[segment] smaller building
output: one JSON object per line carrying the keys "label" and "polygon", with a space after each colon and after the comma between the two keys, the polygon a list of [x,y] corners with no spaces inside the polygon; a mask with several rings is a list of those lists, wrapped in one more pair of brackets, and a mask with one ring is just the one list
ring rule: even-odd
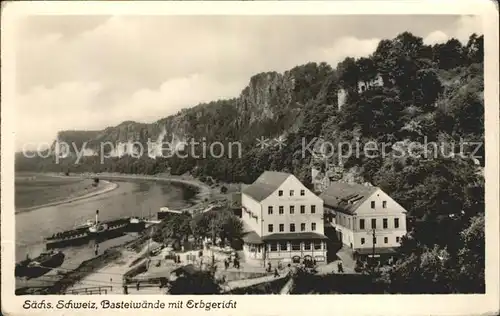
{"label": "smaller building", "polygon": [[364,260],[368,258],[389,258],[395,256],[400,245],[401,239],[406,233],[406,210],[379,188],[366,184],[365,185],[339,182],[334,182],[320,196],[324,201],[326,216],[326,222],[334,227],[338,238],[344,246],[352,250],[353,256],[357,259]]}

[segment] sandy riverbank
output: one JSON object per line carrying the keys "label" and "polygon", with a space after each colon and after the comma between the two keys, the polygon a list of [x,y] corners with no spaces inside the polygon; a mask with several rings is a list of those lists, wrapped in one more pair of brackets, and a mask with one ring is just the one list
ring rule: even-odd
{"label": "sandy riverbank", "polygon": [[[31,211],[42,208],[53,206],[70,203],[89,198],[109,192],[118,188],[118,184],[110,181],[102,180],[99,184],[98,188],[94,191],[81,195],[79,195],[52,202],[43,204],[37,205],[30,207],[16,209],[16,213],[19,213]],[[60,177],[55,175],[47,175],[49,176]]]}

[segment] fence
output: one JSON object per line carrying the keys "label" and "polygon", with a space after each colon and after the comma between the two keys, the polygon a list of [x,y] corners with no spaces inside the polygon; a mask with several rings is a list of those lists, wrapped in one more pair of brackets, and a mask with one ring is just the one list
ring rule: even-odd
{"label": "fence", "polygon": [[75,289],[67,291],[65,294],[80,294],[84,295],[101,294],[106,294],[109,292],[107,291],[112,291],[112,286],[97,286],[95,287],[88,287]]}

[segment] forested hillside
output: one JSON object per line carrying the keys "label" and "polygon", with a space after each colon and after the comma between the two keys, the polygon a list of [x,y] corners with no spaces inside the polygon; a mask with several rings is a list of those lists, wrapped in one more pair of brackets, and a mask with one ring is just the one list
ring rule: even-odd
{"label": "forested hillside", "polygon": [[[424,44],[421,38],[405,32],[393,39],[382,40],[371,56],[357,59],[347,58],[334,68],[326,63],[310,63],[296,67],[284,73],[269,72],[255,75],[238,98],[201,104],[151,124],[128,122],[92,133],[60,132],[59,140],[81,144],[85,141],[97,152],[102,141],[121,142],[132,140],[146,144],[148,138],[155,140],[164,133],[166,139],[232,142],[242,142],[242,157],[202,158],[150,158],[145,154],[140,159],[128,156],[106,159],[102,165],[98,156],[84,157],[77,166],[72,156],[55,165],[53,157],[45,159],[25,159],[18,155],[16,170],[119,172],[155,174],[161,172],[176,174],[190,173],[196,176],[209,176],[227,182],[252,182],[265,170],[279,170],[292,172],[305,182],[310,183],[311,166],[324,169],[327,164],[342,165],[344,176],[378,185],[408,210],[409,216],[415,223],[403,246],[406,255],[393,270],[381,274],[394,285],[394,292],[409,288],[402,285],[416,278],[420,280],[412,291],[417,292],[484,291],[484,215],[484,199],[483,160],[469,157],[478,146],[463,146],[464,142],[484,142],[484,119],[483,36],[472,35],[465,46],[455,39],[431,46]],[[367,142],[389,143],[384,156],[367,157],[363,154],[340,157],[336,154],[327,159],[316,159],[302,148],[316,137],[335,145],[347,142],[363,147]],[[408,152],[411,142],[437,142],[439,146],[420,156],[400,154]],[[256,139],[262,136],[272,138],[282,136],[286,141],[286,146],[256,147]],[[475,156],[484,156],[484,146],[480,146]],[[439,278],[448,278],[445,282],[435,283]]]}

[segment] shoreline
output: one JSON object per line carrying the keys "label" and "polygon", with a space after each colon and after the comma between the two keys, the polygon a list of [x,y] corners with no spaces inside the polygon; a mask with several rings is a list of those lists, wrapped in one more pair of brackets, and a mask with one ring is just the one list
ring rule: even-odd
{"label": "shoreline", "polygon": [[[71,203],[96,196],[110,192],[114,190],[120,186],[116,183],[105,180],[101,181],[104,182],[104,186],[102,189],[79,196],[74,197],[52,202],[25,208],[21,208],[16,210],[15,214],[18,214],[28,212],[47,207],[54,206]],[[52,174],[48,176],[53,176]]]}
{"label": "shoreline", "polygon": [[178,183],[188,186],[197,190],[196,195],[195,205],[203,203],[205,198],[209,198],[212,194],[212,190],[209,186],[195,178],[191,178],[187,179],[181,176],[161,175],[163,174],[154,175],[132,174],[108,173],[101,173],[97,174],[90,174],[90,176],[95,177],[106,179],[123,179],[127,180],[130,179],[145,180],[165,182]]}
{"label": "shoreline", "polygon": [[197,179],[187,179],[176,176],[149,175],[131,174],[117,174],[111,173],[89,174],[76,174],[72,176],[64,176],[52,173],[41,173],[44,175],[53,177],[76,178],[94,177],[105,178],[100,180],[105,183],[105,187],[101,189],[84,195],[43,204],[30,207],[17,209],[15,213],[16,214],[24,213],[47,207],[67,204],[86,199],[110,192],[119,187],[120,186],[116,183],[106,179],[106,178],[127,180],[134,179],[167,182],[179,183],[196,189],[195,202],[191,207],[194,207],[204,202],[204,198],[210,198],[211,194],[211,188]]}
{"label": "shoreline", "polygon": [[[114,262],[123,256],[123,251],[130,245],[138,242],[142,245],[150,239],[145,239],[145,235],[141,234],[132,240],[123,244],[115,246],[107,250],[100,256],[83,261],[79,266],[72,270],[66,272],[64,276],[53,285],[44,287],[38,290],[48,291],[52,294],[60,294],[86,277],[93,274],[97,271]],[[187,179],[174,176],[162,175],[151,176],[147,175],[119,174],[106,174],[82,174],[73,177],[82,177],[86,176],[97,177],[102,181],[112,183],[118,187],[118,184],[102,179],[135,179],[156,181],[180,183],[197,189],[196,198],[193,205],[188,208],[193,208],[201,206],[205,203],[204,199],[209,198],[212,194],[212,188],[197,179]],[[29,291],[30,287],[18,289],[20,292]],[[96,195],[103,192],[92,192]],[[83,199],[83,196],[78,199]]]}

